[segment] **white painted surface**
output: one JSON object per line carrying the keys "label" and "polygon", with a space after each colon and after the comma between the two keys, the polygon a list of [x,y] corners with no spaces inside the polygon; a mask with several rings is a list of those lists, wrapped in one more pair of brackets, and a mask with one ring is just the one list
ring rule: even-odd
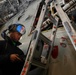
{"label": "white painted surface", "polygon": [[[57,44],[58,48],[58,57],[55,59],[51,57],[51,61],[50,66],[49,75],[76,75],[76,52],[73,47],[64,29],[60,29],[59,31],[58,29],[57,35],[55,41],[54,45],[55,43],[55,47]],[[62,37],[66,37],[66,43],[67,47],[65,47],[65,48],[60,45],[60,38]]]}

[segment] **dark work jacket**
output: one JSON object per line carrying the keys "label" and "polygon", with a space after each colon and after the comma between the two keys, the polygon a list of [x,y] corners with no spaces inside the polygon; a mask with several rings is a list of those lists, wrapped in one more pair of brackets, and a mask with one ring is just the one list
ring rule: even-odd
{"label": "dark work jacket", "polygon": [[12,40],[11,42],[10,38],[9,41],[1,40],[0,41],[0,72],[1,74],[0,75],[20,75],[24,62],[25,61],[19,61],[11,62],[10,57],[11,53],[12,54],[24,55],[25,54],[21,51],[23,50],[21,50],[16,46],[20,44],[19,42],[14,42],[14,45]]}

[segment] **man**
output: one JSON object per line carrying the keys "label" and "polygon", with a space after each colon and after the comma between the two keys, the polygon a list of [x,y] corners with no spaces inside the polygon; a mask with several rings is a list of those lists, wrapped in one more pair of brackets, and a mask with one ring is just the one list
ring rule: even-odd
{"label": "man", "polygon": [[22,58],[25,58],[24,55],[23,51],[18,48],[17,46],[21,44],[19,41],[20,37],[24,34],[25,34],[26,30],[25,32],[25,27],[21,24],[13,24],[9,26],[7,30],[6,28],[6,30],[2,32],[2,37],[6,40],[0,40],[0,75],[20,75],[20,73],[22,69],[24,63],[24,59]]}

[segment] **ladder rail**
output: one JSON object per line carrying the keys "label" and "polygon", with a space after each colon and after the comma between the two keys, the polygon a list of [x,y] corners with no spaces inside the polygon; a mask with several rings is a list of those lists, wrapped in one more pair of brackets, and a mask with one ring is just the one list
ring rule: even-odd
{"label": "ladder rail", "polygon": [[62,23],[69,37],[74,48],[76,51],[76,45],[73,37],[74,35],[75,37],[76,33],[73,27],[72,26],[72,25],[67,15],[63,10],[59,4],[58,4],[57,0],[54,2],[54,4],[56,9],[59,16],[62,21]]}
{"label": "ladder rail", "polygon": [[[31,66],[29,66],[32,59],[33,54],[37,44],[39,36],[41,30],[40,30],[42,22],[43,22],[43,20],[45,13],[46,9],[46,5],[44,4],[42,8],[42,9],[39,20],[37,25],[36,32],[37,30],[37,35],[36,36],[34,35],[36,38],[33,38],[33,39],[30,45],[26,59],[22,70],[20,75],[27,75],[27,74],[29,70],[29,67]],[[43,13],[44,11],[44,15]],[[46,4],[47,4],[47,3],[46,2]],[[40,20],[40,18],[41,18],[41,19]],[[34,33],[35,33],[35,32],[34,31]]]}

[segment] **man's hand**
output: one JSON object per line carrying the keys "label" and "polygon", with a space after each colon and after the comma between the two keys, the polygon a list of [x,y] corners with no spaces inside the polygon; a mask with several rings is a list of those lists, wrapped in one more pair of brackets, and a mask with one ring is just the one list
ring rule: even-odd
{"label": "man's hand", "polygon": [[17,61],[21,61],[21,60],[18,56],[20,55],[16,54],[11,54],[10,57],[10,59],[12,62]]}

